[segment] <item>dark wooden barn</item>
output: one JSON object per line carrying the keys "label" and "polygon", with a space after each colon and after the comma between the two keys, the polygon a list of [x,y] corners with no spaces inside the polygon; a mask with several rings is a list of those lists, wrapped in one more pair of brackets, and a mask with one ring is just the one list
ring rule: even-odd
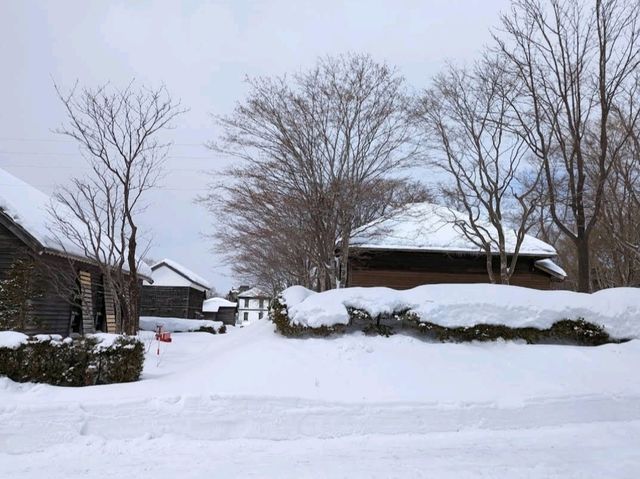
{"label": "dark wooden barn", "polygon": [[[425,284],[448,283],[485,283],[490,281],[486,266],[486,257],[479,247],[469,240],[450,217],[454,213],[457,220],[464,217],[446,208],[426,203],[412,205],[391,217],[364,227],[354,237],[351,244],[347,275],[347,286],[383,286],[399,289],[406,289]],[[566,275],[562,269],[553,262],[556,252],[553,247],[533,237],[527,235],[523,241],[511,284],[539,289],[551,289],[553,282],[562,281]],[[494,271],[499,278],[499,259],[496,254],[493,259]]]}
{"label": "dark wooden barn", "polygon": [[237,303],[229,301],[223,298],[215,297],[214,298],[210,298],[204,301],[202,308],[204,319],[218,321],[220,321],[227,325],[236,325]]}
{"label": "dark wooden barn", "polygon": [[0,196],[0,328],[10,328],[28,333],[59,334],[65,336],[75,333],[81,334],[92,333],[96,331],[117,332],[113,293],[104,287],[100,268],[90,259],[77,252],[72,244],[66,244],[51,235],[47,209],[50,203],[49,197],[0,168],[0,182],[3,186]]}
{"label": "dark wooden barn", "polygon": [[165,259],[151,266],[153,284],[145,284],[142,291],[141,306],[141,316],[169,317],[191,319],[203,319],[202,308],[207,292],[211,287],[207,281],[175,261],[169,259]]}

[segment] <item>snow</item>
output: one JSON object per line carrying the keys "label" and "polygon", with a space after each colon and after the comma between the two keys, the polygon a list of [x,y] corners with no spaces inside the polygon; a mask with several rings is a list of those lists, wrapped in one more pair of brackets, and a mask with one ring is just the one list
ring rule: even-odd
{"label": "snow", "polygon": [[539,260],[535,261],[534,266],[542,270],[546,271],[554,276],[563,279],[567,277],[567,273],[563,269],[550,259],[546,258]]}
{"label": "snow", "polygon": [[[366,249],[416,250],[436,252],[483,253],[482,249],[466,237],[459,226],[454,222],[469,222],[464,214],[443,206],[430,203],[415,203],[401,209],[390,217],[375,221],[358,229],[351,239],[351,246]],[[554,257],[557,253],[552,245],[526,234],[520,249],[521,255]],[[506,249],[508,253],[513,253],[516,245],[516,235],[514,230],[506,230]],[[495,231],[494,227],[488,223],[484,225],[488,231]]]}
{"label": "snow", "polygon": [[[0,168],[0,183],[2,187],[0,191],[0,211],[2,211],[27,232],[45,249],[64,254],[70,254],[82,258],[86,257],[84,251],[73,242],[65,238],[52,233],[52,219],[47,211],[52,204],[59,211],[63,211],[64,207],[56,203],[48,196],[29,184]],[[151,269],[145,264],[141,262],[138,266],[139,273],[147,277],[151,277]],[[82,226],[78,229],[82,232]]]}
{"label": "snow", "polygon": [[263,291],[258,288],[255,287],[250,289],[239,294],[238,293],[238,298],[269,298],[269,295],[267,294]]}
{"label": "snow", "polygon": [[210,298],[204,301],[202,311],[205,312],[218,312],[220,307],[224,307],[235,308],[238,304],[224,299],[225,298],[214,297],[215,298]]}
{"label": "snow", "polygon": [[16,349],[21,345],[27,342],[28,336],[22,333],[13,331],[0,331],[0,348],[5,348]]}
{"label": "snow", "polygon": [[462,344],[430,343],[399,334],[388,338],[351,334],[335,338],[286,339],[274,333],[274,326],[265,320],[220,336],[203,333],[174,333],[172,343],[161,343],[158,356],[152,332],[141,332],[139,337],[149,345],[141,382],[76,388],[55,387],[42,384],[18,384],[0,377],[0,476],[27,478],[89,478],[131,475],[161,479],[210,477],[213,470],[218,477],[384,477],[635,478],[640,467],[640,379],[636,373],[640,358],[640,340],[592,348],[508,343]]}
{"label": "snow", "polygon": [[545,291],[513,286],[486,284],[434,284],[401,291],[380,287],[363,288],[359,287],[331,290],[320,293],[301,294],[299,287],[289,288],[282,293],[288,308],[289,317],[292,323],[310,327],[328,326],[349,323],[347,307],[362,309],[375,317],[381,314],[390,314],[408,309],[414,312],[423,320],[447,327],[468,326],[479,324],[502,324],[512,327],[532,327],[546,329],[558,320],[583,318],[587,321],[603,326],[610,335],[619,338],[640,338],[640,288],[615,288],[602,290],[592,294],[578,293],[567,291]]}
{"label": "snow", "polygon": [[223,323],[219,321],[205,320],[198,320],[178,318],[173,318],[146,316],[140,316],[140,329],[144,331],[156,331],[157,326],[162,326],[163,330],[169,332],[184,332],[197,331],[202,327],[212,327],[217,330],[222,327]]}
{"label": "snow", "polygon": [[177,262],[167,258],[162,260],[151,266],[152,273],[152,277],[156,286],[183,286],[183,284],[172,282],[170,278],[159,275],[164,264],[165,265],[187,278],[191,282],[207,290],[211,289],[211,284],[204,278]]}
{"label": "snow", "polygon": [[87,337],[96,339],[99,342],[96,346],[97,349],[107,349],[113,346],[117,339],[124,336],[123,335],[108,333],[95,333],[93,334],[87,335]]}

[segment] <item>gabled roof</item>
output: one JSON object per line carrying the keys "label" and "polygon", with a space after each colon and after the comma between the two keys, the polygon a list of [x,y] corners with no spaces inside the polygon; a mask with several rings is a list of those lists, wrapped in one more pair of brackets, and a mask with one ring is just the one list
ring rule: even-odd
{"label": "gabled roof", "polygon": [[[89,258],[80,247],[68,239],[54,235],[51,226],[52,220],[47,209],[57,204],[47,195],[20,179],[0,168],[0,215],[2,222],[19,238],[33,248],[43,250],[48,253],[55,254],[86,262],[95,263],[95,259]],[[144,277],[150,277],[151,271],[147,266],[142,263],[139,266],[139,273]]]}
{"label": "gabled roof", "polygon": [[[152,273],[154,272],[159,268],[166,267],[173,271],[195,285],[196,285],[207,290],[211,289],[211,285],[208,281],[179,263],[170,259],[166,258],[151,266]],[[168,284],[163,284],[166,286],[171,286]]]}
{"label": "gabled roof", "polygon": [[[350,247],[364,249],[396,250],[459,253],[482,253],[482,249],[465,236],[460,226],[455,222],[467,222],[466,215],[446,207],[429,203],[414,203],[400,209],[388,218],[373,222],[358,229],[352,237]],[[523,256],[531,256],[545,258],[555,257],[557,253],[554,247],[530,235],[525,235],[519,254]],[[513,253],[516,243],[516,233],[510,229],[506,235],[507,253]],[[496,231],[492,225],[486,224],[487,231]]]}
{"label": "gabled roof", "polygon": [[239,294],[237,298],[267,298],[267,300],[270,296],[266,293],[258,288],[254,287]]}
{"label": "gabled roof", "polygon": [[203,312],[217,312],[220,307],[233,308],[237,307],[237,303],[229,301],[223,298],[216,297],[210,298],[204,301],[202,309]]}

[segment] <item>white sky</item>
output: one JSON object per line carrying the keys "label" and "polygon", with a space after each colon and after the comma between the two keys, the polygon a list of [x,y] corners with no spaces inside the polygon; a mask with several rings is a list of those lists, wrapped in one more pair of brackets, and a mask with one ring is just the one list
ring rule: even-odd
{"label": "white sky", "polygon": [[0,0],[0,167],[49,193],[84,166],[74,143],[50,132],[64,121],[64,114],[53,89],[53,80],[69,89],[77,79],[82,85],[95,86],[109,81],[121,87],[133,79],[153,87],[164,83],[173,97],[191,110],[179,119],[166,138],[174,141],[163,187],[150,195],[142,226],[153,239],[150,255],[158,260],[168,256],[207,278],[222,292],[237,283],[219,257],[211,253],[212,241],[202,236],[216,228],[216,220],[192,200],[207,187],[207,174],[224,168],[227,160],[217,157],[202,145],[217,136],[210,114],[228,114],[246,93],[245,76],[278,75],[310,67],[320,55],[363,51],[397,66],[415,89],[424,88],[447,60],[462,62],[472,60],[489,38],[489,28],[497,25],[499,13],[508,7],[508,0],[336,1],[82,1]]}

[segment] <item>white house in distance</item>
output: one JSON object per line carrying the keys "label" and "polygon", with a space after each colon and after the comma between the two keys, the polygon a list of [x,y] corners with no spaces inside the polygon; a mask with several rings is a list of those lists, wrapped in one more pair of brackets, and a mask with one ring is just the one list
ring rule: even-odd
{"label": "white house in distance", "polygon": [[266,318],[268,312],[270,299],[269,295],[257,288],[252,288],[243,292],[238,295],[238,322],[241,323]]}

